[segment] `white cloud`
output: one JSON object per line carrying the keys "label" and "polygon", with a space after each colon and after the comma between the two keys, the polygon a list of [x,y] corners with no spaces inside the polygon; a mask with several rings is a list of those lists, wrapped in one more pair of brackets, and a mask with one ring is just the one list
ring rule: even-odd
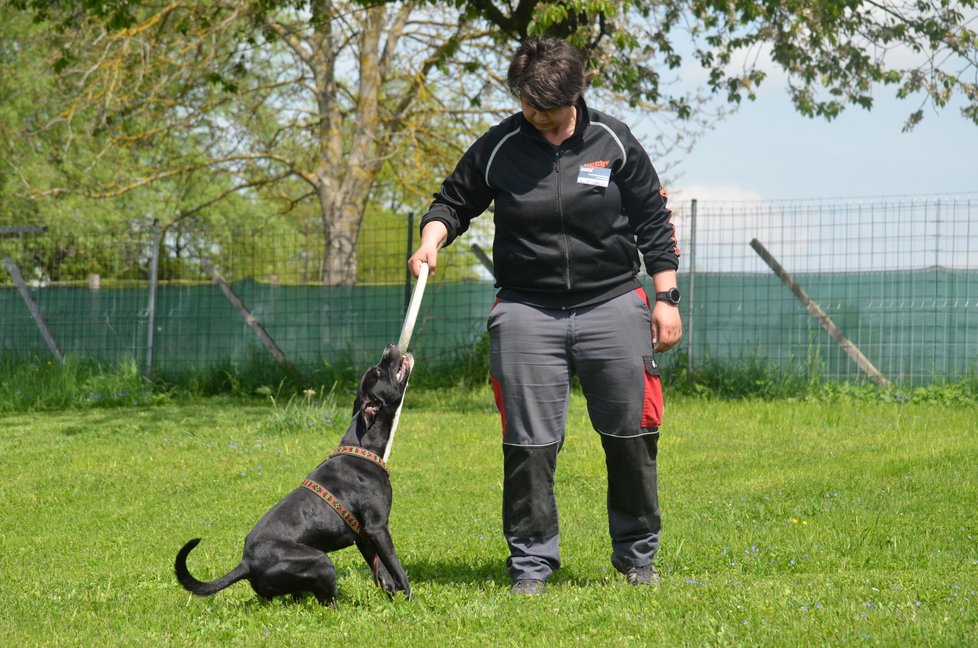
{"label": "white cloud", "polygon": [[719,185],[681,184],[668,188],[670,202],[680,201],[685,202],[695,199],[699,202],[758,202],[763,200],[762,195],[756,191],[733,185]]}

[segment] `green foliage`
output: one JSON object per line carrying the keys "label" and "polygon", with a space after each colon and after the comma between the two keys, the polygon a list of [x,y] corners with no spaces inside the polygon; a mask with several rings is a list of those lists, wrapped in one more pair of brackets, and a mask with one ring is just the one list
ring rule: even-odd
{"label": "green foliage", "polygon": [[[372,61],[354,48],[334,51],[324,43],[349,43],[330,30],[370,31],[391,45],[402,32],[391,29],[395,6],[385,2],[311,3],[301,0],[237,0],[233,2],[165,3],[114,0],[0,1],[0,205],[0,224],[40,224],[65,237],[65,246],[40,252],[40,264],[64,259],[64,280],[83,280],[90,273],[126,280],[133,266],[90,257],[69,239],[139,231],[157,219],[164,227],[163,277],[201,278],[191,253],[213,250],[218,241],[200,233],[207,224],[216,232],[257,224],[272,234],[287,231],[296,235],[295,256],[306,254],[303,280],[327,283],[388,282],[402,274],[401,240],[383,241],[385,264],[359,262],[356,247],[375,244],[372,225],[385,213],[423,209],[433,188],[474,135],[514,105],[495,79],[517,40],[534,33],[564,36],[587,53],[596,90],[651,115],[666,114],[693,125],[678,127],[680,139],[708,124],[707,98],[674,91],[669,75],[690,62],[703,68],[710,94],[732,104],[753,98],[767,71],[749,52],[768,48],[774,65],[786,71],[794,103],[802,114],[831,119],[850,106],[869,108],[880,86],[892,86],[900,97],[943,108],[959,97],[963,116],[978,123],[978,87],[974,82],[978,38],[970,20],[976,1],[887,5],[846,0],[801,3],[698,0],[687,3],[660,0],[524,2],[512,7],[460,0],[421,3],[409,20],[411,45],[386,62],[350,70],[336,62]],[[284,278],[287,271],[268,256],[246,276]],[[454,31],[429,20],[436,11],[458,12]],[[472,262],[444,266],[468,279],[475,271]],[[265,253],[270,236],[252,239],[250,253]],[[371,87],[377,74],[377,93],[362,98],[354,88]],[[907,117],[906,129],[919,122],[924,113],[919,107]]]}
{"label": "green foliage", "polygon": [[867,380],[835,382],[824,380],[824,369],[816,357],[781,365],[753,356],[746,356],[736,361],[713,359],[709,358],[698,361],[694,376],[690,378],[684,354],[671,354],[659,362],[664,382],[671,393],[718,399],[811,400],[840,403],[853,402],[908,403],[948,406],[978,406],[978,377],[974,376],[958,381],[936,378],[925,386],[914,386],[898,383],[888,387],[882,387]]}
{"label": "green foliage", "polygon": [[339,580],[338,609],[323,609],[312,598],[261,603],[245,582],[207,598],[190,597],[174,580],[172,565],[177,549],[192,536],[204,538],[189,560],[193,574],[210,579],[228,571],[240,557],[243,537],[262,514],[335,447],[349,419],[350,402],[297,399],[257,405],[222,399],[204,399],[159,406],[4,415],[0,447],[0,569],[6,586],[0,618],[10,645],[115,646],[152,645],[293,645],[347,643],[384,646],[747,645],[967,646],[978,641],[978,532],[972,507],[955,504],[978,500],[973,471],[978,455],[971,407],[936,408],[925,404],[727,401],[675,397],[668,403],[659,454],[663,533],[658,562],[664,585],[653,591],[630,588],[609,564],[603,455],[581,397],[575,395],[568,413],[569,430],[557,470],[563,565],[540,600],[510,597],[501,525],[499,422],[489,391],[430,394],[412,387],[392,452],[392,538],[413,585],[415,600],[389,599],[372,583],[370,571],[354,548],[332,553]]}
{"label": "green foliage", "polygon": [[[361,284],[393,284],[405,282],[407,274],[407,259],[420,243],[419,225],[422,213],[416,214],[413,223],[407,216],[368,206],[360,231],[357,282]],[[440,281],[463,281],[477,278],[475,271],[476,259],[462,243],[441,250],[438,274]],[[412,245],[408,247],[409,235]]]}
{"label": "green foliage", "polygon": [[[315,120],[289,121],[288,116],[311,106],[301,75],[292,82],[278,83],[289,68],[293,46],[271,23],[281,17],[305,17],[285,30],[294,35],[360,15],[353,5],[378,6],[385,2],[356,2],[327,14],[303,0],[258,0],[188,6],[94,0],[16,0],[0,3],[5,47],[0,54],[0,85],[10,99],[0,110],[0,129],[10,150],[0,150],[6,173],[0,174],[0,195],[21,214],[46,213],[46,221],[118,219],[125,213],[153,214],[166,222],[192,214],[218,215],[212,205],[240,192],[266,216],[274,203],[288,210],[311,199],[308,182],[318,161],[338,151],[348,160],[371,153],[350,141],[329,150],[316,143]],[[841,0],[800,3],[699,0],[692,2],[578,0],[526,3],[507,9],[488,3],[452,0],[425,4],[457,12],[461,31],[432,46],[433,58],[413,75],[386,77],[379,109],[393,129],[376,136],[400,153],[383,150],[389,183],[412,164],[396,164],[417,157],[422,170],[450,164],[457,135],[470,136],[473,125],[448,109],[461,103],[484,108],[476,123],[497,111],[484,69],[503,62],[514,41],[533,33],[563,35],[584,50],[597,76],[594,84],[626,102],[691,120],[697,115],[701,98],[674,92],[666,74],[692,59],[708,76],[708,91],[733,104],[752,97],[769,70],[744,52],[769,46],[773,63],[787,73],[789,90],[800,113],[830,119],[849,106],[871,107],[876,86],[894,86],[898,95],[945,108],[956,95],[962,98],[962,115],[975,120],[978,89],[973,81],[978,39],[968,19],[975,1],[878,8],[875,3]],[[357,120],[346,92],[356,80],[336,77],[336,93],[328,99],[347,110],[334,125],[342,135],[354,130]],[[82,195],[116,195],[149,180],[138,197],[94,206]],[[402,191],[419,191],[413,172],[399,178]],[[497,29],[492,43],[477,41],[486,24]],[[918,108],[907,118],[908,129],[922,118]],[[36,204],[38,195],[59,198],[57,203]],[[132,70],[131,79],[121,80],[113,70]],[[104,75],[97,68],[103,57],[112,62]],[[462,46],[472,37],[476,55]],[[146,50],[166,55],[144,59]],[[63,193],[66,181],[75,195]]]}
{"label": "green foliage", "polygon": [[[773,64],[787,72],[789,90],[800,113],[830,119],[849,106],[871,107],[879,86],[892,86],[900,97],[943,108],[960,96],[963,116],[978,123],[978,88],[973,81],[978,39],[969,18],[976,2],[920,3],[882,8],[873,3],[841,0],[800,3],[699,0],[692,2],[566,0],[510,6],[460,0],[424,3],[410,22],[418,46],[398,51],[397,66],[388,61],[375,99],[358,98],[359,83],[380,69],[344,70],[335,60],[359,60],[357,50],[322,50],[332,29],[369,29],[363,5],[390,20],[394,10],[381,1],[319,5],[300,0],[249,0],[175,4],[105,0],[0,1],[0,216],[1,224],[43,224],[55,233],[97,236],[160,221],[165,231],[164,276],[182,277],[195,271],[187,250],[209,250],[215,242],[197,234],[203,224],[229,229],[255,223],[303,234],[308,263],[325,283],[380,282],[401,274],[400,241],[391,240],[390,266],[357,263],[355,244],[372,245],[372,225],[384,213],[423,209],[433,188],[474,134],[514,106],[488,70],[501,68],[516,41],[532,33],[564,36],[586,52],[596,90],[652,115],[667,114],[692,124],[708,115],[706,98],[674,91],[669,74],[690,62],[704,69],[709,93],[733,104],[752,98],[768,70],[745,52],[769,47]],[[110,260],[87,259],[66,270],[66,279],[82,280],[87,272],[110,276]],[[456,32],[428,21],[433,10],[457,11]],[[282,269],[267,261],[250,276],[283,276]],[[70,245],[49,251],[53,258],[84,257]],[[925,114],[919,107],[907,119],[909,129]],[[473,264],[449,264],[468,277]],[[398,34],[381,20],[388,43]],[[371,134],[353,137],[369,121]],[[252,242],[259,251],[268,238]]]}
{"label": "green foliage", "polygon": [[813,394],[814,398],[831,402],[850,402],[863,401],[867,402],[927,404],[940,407],[974,406],[978,405],[978,378],[972,378],[956,382],[938,379],[925,386],[907,387],[899,385],[887,388],[881,388],[868,382],[858,383],[825,383]]}
{"label": "green foliage", "polygon": [[[598,81],[625,95],[633,105],[642,100],[671,106],[683,118],[693,114],[687,97],[669,95],[668,85],[661,83],[661,70],[677,69],[683,60],[679,52],[692,43],[693,57],[709,78],[709,89],[732,103],[755,98],[756,87],[766,78],[766,70],[744,53],[755,47],[770,47],[772,62],[787,74],[789,92],[798,111],[804,115],[832,119],[849,106],[871,109],[878,85],[895,85],[898,98],[917,97],[937,108],[945,107],[956,93],[963,100],[962,115],[978,124],[974,117],[978,86],[974,81],[978,43],[968,10],[976,7],[974,0],[958,3],[908,3],[882,8],[877,3],[848,0],[823,0],[809,3],[745,2],[738,0],[699,0],[689,3],[637,0],[615,3],[588,0],[568,0],[538,4],[525,33],[563,35],[587,52],[599,76]],[[913,110],[903,128],[907,131],[922,119],[923,110]],[[913,54],[903,57],[892,54],[901,49]]]}
{"label": "green foliage", "polygon": [[[294,434],[299,431],[312,431],[320,429],[342,429],[350,420],[348,406],[337,406],[337,395],[334,384],[334,391],[325,392],[307,389],[301,394],[293,394],[284,403],[270,396],[274,413],[257,428],[260,434],[275,436]],[[344,398],[348,395],[343,393]]]}
{"label": "green foliage", "polygon": [[43,26],[33,24],[29,17],[12,9],[6,2],[0,2],[0,108],[0,224],[34,224],[35,202],[23,192],[24,182],[42,180],[52,172],[49,160],[59,153],[53,150],[37,151],[24,136],[24,130],[40,129],[56,108],[49,97],[53,90],[53,81],[46,67],[49,63],[49,53],[42,45]]}
{"label": "green foliage", "polygon": [[[9,354],[0,360],[0,412],[36,411],[159,404],[187,398],[219,397],[251,402],[282,403],[341,400],[354,394],[362,373],[340,357],[311,371],[285,371],[264,353],[255,353],[247,361],[219,363],[203,368],[157,374],[152,381],[144,380],[135,362],[129,361],[110,367],[89,358],[68,357],[64,365],[41,358],[21,358]],[[694,381],[689,378],[682,355],[670,354],[659,360],[667,395],[725,400],[810,401],[841,403],[927,404],[942,407],[978,406],[978,377],[955,381],[936,379],[926,386],[895,385],[885,389],[867,381],[827,382],[817,363],[798,364],[790,370],[756,358],[745,358],[738,362],[706,361],[697,368]],[[411,380],[411,387],[451,394],[454,400],[465,390],[482,390],[489,384],[488,335],[483,334],[470,352],[446,361],[427,360]],[[574,390],[579,393],[579,384],[574,382]]]}
{"label": "green foliage", "polygon": [[666,380],[675,389],[683,393],[722,398],[757,398],[772,399],[805,396],[818,390],[824,373],[818,362],[813,360],[804,363],[791,361],[787,366],[778,365],[754,356],[746,356],[736,361],[707,358],[698,361],[693,378],[689,376],[685,354],[670,354],[660,365]]}
{"label": "green foliage", "polygon": [[152,405],[168,402],[170,397],[168,389],[162,386],[151,386],[144,381],[134,361],[125,361],[116,366],[105,366],[92,359],[67,357],[64,364],[41,358],[21,358],[13,354],[5,354],[0,360],[0,412],[33,410],[39,411],[94,407],[116,407],[136,405]]}

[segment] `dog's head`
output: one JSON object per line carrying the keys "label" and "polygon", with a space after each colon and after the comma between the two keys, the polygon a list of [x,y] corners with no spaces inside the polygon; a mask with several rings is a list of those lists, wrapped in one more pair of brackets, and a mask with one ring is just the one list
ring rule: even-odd
{"label": "dog's head", "polygon": [[366,371],[361,380],[355,401],[353,414],[357,419],[357,430],[361,436],[380,419],[390,423],[402,401],[407,383],[414,364],[413,357],[410,353],[402,354],[396,345],[388,344],[379,363]]}

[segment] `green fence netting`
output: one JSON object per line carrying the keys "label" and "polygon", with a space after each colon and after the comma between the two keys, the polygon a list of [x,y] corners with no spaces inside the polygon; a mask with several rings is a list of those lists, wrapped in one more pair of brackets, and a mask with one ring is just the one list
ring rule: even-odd
{"label": "green fence netting", "polygon": [[[210,262],[289,362],[298,368],[348,367],[356,372],[376,359],[385,344],[398,338],[411,287],[404,264],[416,226],[410,217],[379,213],[364,222],[346,280],[354,285],[326,285],[324,246],[316,222],[297,227],[271,218],[251,231],[208,229],[205,224],[182,222],[163,227],[153,222],[136,221],[85,235],[84,228],[0,230],[0,256],[8,270],[0,272],[0,354],[47,358],[52,354],[6,263],[18,266],[25,290],[61,352],[111,363],[132,359],[144,373],[163,374],[271,358],[268,350],[206,269]],[[858,200],[676,204],[673,218],[682,254],[679,276],[685,337],[668,358],[693,372],[709,363],[759,362],[832,380],[863,380],[867,373],[852,360],[854,348],[890,381],[913,384],[975,376],[978,371],[978,196],[963,195],[947,197],[904,197]],[[478,253],[491,247],[491,215],[487,214],[459,241],[442,252],[437,275],[429,281],[411,346],[428,368],[470,361],[474,351],[483,349],[486,319],[496,291]],[[844,336],[844,344],[830,334],[761,255],[761,247],[805,291]],[[158,281],[153,281],[152,260],[158,260]]]}
{"label": "green fence netting", "polygon": [[[857,276],[797,275],[796,279],[854,345],[890,380],[915,382],[975,375],[978,358],[978,271],[933,269],[904,273],[869,273]],[[760,358],[788,369],[815,364],[830,378],[858,379],[863,375],[841,346],[773,274],[700,273],[691,294],[687,280],[679,283],[687,297],[682,307],[685,322],[693,324],[681,348],[696,361],[733,361],[745,357]],[[232,288],[294,366],[306,369],[339,364],[365,365],[376,359],[386,343],[397,340],[405,309],[404,285],[337,287],[267,285],[247,280],[232,283]],[[166,373],[269,354],[243,316],[214,284],[160,286],[157,295],[151,360],[154,372]],[[131,356],[141,367],[150,362],[148,296],[145,288],[90,289],[82,287],[34,288],[31,293],[63,353],[92,356],[108,362]],[[479,344],[495,291],[488,282],[432,283],[428,285],[413,338],[414,352],[436,364],[464,357]],[[16,288],[0,288],[0,350],[44,357],[51,353]]]}

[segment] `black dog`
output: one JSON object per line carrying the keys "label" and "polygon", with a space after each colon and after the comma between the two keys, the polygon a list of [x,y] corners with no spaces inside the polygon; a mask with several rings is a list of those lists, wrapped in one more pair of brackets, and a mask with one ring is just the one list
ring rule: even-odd
{"label": "black dog", "polygon": [[229,573],[211,582],[200,582],[189,573],[185,559],[201,539],[192,539],[178,553],[175,563],[176,578],[184,588],[197,595],[211,595],[242,579],[247,579],[260,597],[267,598],[288,594],[298,597],[311,591],[320,603],[333,605],[338,590],[335,569],[326,552],[342,549],[355,543],[373,572],[374,579],[389,595],[401,590],[411,599],[411,591],[406,574],[395,552],[388,524],[392,501],[392,491],[386,466],[382,458],[413,364],[412,355],[401,353],[395,345],[388,344],[379,364],[369,369],[362,378],[354,404],[354,415],[339,447],[296,488],[270,509],[246,537],[242,561]]}

